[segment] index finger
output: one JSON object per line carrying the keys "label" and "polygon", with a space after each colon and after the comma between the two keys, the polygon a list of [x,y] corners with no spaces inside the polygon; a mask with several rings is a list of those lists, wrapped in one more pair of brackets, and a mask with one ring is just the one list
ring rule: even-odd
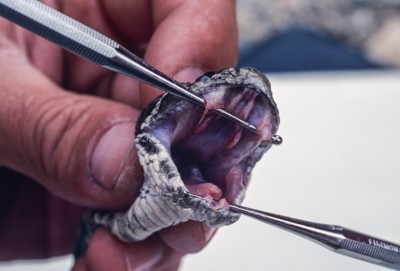
{"label": "index finger", "polygon": [[[183,1],[179,0],[164,1],[160,0],[154,0],[153,5],[154,9],[153,14],[153,21],[156,28],[148,46],[144,59],[152,65],[168,75],[173,77],[179,81],[187,82],[192,81],[207,71],[219,70],[225,67],[234,65],[237,61],[238,51],[237,38],[238,40],[235,10],[235,1],[229,0],[220,1],[204,0]],[[143,84],[141,88],[141,101],[144,106],[154,99],[161,92]]]}

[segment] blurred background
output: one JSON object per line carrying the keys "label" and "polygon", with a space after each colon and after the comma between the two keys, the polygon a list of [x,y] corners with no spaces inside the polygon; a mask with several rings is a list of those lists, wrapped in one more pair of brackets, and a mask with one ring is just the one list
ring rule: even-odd
{"label": "blurred background", "polygon": [[239,23],[241,54],[239,65],[253,66],[266,72],[287,72],[296,71],[352,69],[400,68],[400,0],[319,0],[285,0],[281,1],[267,0],[237,0],[237,11]]}
{"label": "blurred background", "polygon": [[[400,49],[400,0],[237,0],[237,12],[239,24],[241,53],[238,66],[252,66],[266,73],[272,83],[275,99],[280,109],[282,122],[279,133],[284,139],[283,145],[272,149],[256,167],[245,205],[275,213],[323,223],[330,223],[350,227],[400,244],[400,213],[399,202],[400,180],[400,121]],[[232,226],[222,228],[208,247],[200,253],[186,257],[180,270],[387,270],[370,264],[337,255],[308,241],[247,218],[243,218]],[[0,264],[0,270],[10,271],[31,270],[68,270],[72,264],[72,257],[67,256],[46,261],[16,261]]]}

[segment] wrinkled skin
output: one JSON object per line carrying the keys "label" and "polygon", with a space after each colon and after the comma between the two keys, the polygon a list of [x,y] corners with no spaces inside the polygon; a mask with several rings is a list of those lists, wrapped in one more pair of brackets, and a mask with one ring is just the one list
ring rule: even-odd
{"label": "wrinkled skin", "polygon": [[[161,92],[121,75],[117,75],[78,58],[0,18],[0,153],[1,176],[0,201],[0,259],[42,258],[71,253],[83,207],[116,210],[127,208],[137,194],[142,182],[142,171],[133,148],[134,128],[139,112]],[[44,2],[93,27],[116,40],[167,74],[183,82],[192,81],[207,70],[215,70],[234,65],[237,55],[237,40],[234,7],[234,1],[169,1],[153,0],[117,1],[73,0],[63,1],[49,0]],[[199,251],[214,233],[201,223],[190,222],[163,231],[142,242],[131,244],[122,243],[102,229],[96,231],[89,245],[88,253],[75,264],[74,270],[110,270],[111,265],[115,271],[144,267],[155,270],[174,270],[185,253]]]}

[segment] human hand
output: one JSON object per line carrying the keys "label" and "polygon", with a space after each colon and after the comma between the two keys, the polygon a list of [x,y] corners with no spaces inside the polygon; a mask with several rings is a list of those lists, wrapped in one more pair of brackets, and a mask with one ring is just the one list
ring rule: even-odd
{"label": "human hand", "polygon": [[[133,145],[135,124],[140,111],[161,92],[122,75],[114,74],[81,59],[6,21],[0,19],[0,52],[0,165],[25,175],[20,175],[5,169],[0,169],[2,181],[0,192],[0,259],[33,258],[43,258],[71,252],[79,223],[82,207],[114,210],[128,207],[138,192],[142,183],[142,173]],[[175,0],[97,1],[49,0],[43,2],[54,7],[116,40],[157,68],[181,82],[192,81],[204,71],[217,70],[234,64],[237,56],[237,39],[234,1],[183,1]],[[74,270],[121,270],[134,268],[141,269],[176,269],[184,253],[200,251],[212,236],[213,231],[201,223],[189,222],[165,230],[140,243],[124,244],[102,229],[96,231],[89,245],[88,252],[75,263]],[[40,186],[30,180],[35,179]]]}

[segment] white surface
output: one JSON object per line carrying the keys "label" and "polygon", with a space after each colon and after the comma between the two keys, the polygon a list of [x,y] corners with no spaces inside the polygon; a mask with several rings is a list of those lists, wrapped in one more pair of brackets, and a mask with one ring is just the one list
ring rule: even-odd
{"label": "white surface", "polygon": [[[255,169],[245,205],[267,211],[317,222],[341,225],[395,242],[400,243],[400,147],[400,72],[345,72],[341,73],[318,73],[270,75],[275,99],[281,112],[281,124],[279,133],[285,140],[280,147],[273,147]],[[336,254],[314,243],[257,221],[243,217],[236,224],[220,229],[211,244],[199,254],[186,257],[180,270],[308,270],[343,270],[388,270],[374,265]],[[47,264],[41,262],[0,265],[0,270],[10,271],[29,270],[67,270],[71,264],[71,258],[62,258],[61,260]]]}
{"label": "white surface", "polygon": [[43,260],[21,261],[14,261],[6,263],[0,263],[0,271],[60,271],[69,270],[72,268],[73,260],[72,256],[66,256],[62,257],[53,258],[48,260]]}

